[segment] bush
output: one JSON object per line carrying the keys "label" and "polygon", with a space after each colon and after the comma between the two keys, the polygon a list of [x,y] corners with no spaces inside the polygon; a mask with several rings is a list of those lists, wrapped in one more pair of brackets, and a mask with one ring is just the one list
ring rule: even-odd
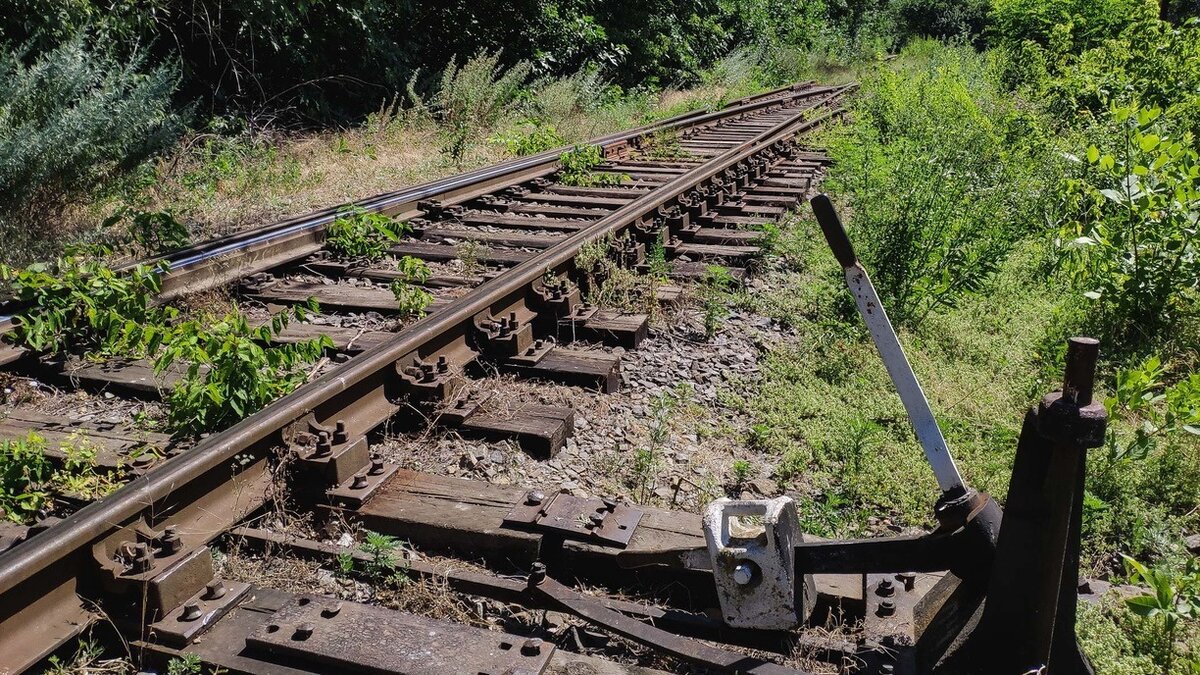
{"label": "bush", "polygon": [[181,131],[181,114],[170,104],[177,77],[168,67],[148,68],[140,55],[120,62],[89,48],[78,38],[36,57],[26,66],[24,54],[13,52],[0,53],[0,234],[6,241],[5,256],[11,263],[27,260],[48,231],[40,226],[50,222],[64,205],[81,199],[118,171],[129,168],[168,145]]}
{"label": "bush", "polygon": [[[1041,183],[1050,166],[1039,118],[1018,109],[1007,94],[1000,91],[990,62],[965,49],[937,47],[927,65],[880,70],[863,81],[863,93],[852,105],[854,122],[833,135],[828,144],[834,160],[829,182],[831,190],[848,196],[853,237],[893,319],[913,327],[938,306],[952,306],[965,294],[979,290],[1006,255],[1017,238],[1029,232],[1042,199]],[[905,51],[931,49],[927,43],[919,43]]]}
{"label": "bush", "polygon": [[187,369],[173,390],[166,396],[169,424],[178,436],[189,437],[226,428],[294,390],[308,379],[305,366],[317,360],[325,349],[333,346],[328,337],[287,344],[272,344],[276,336],[285,329],[291,320],[303,320],[307,313],[317,309],[315,302],[272,315],[270,321],[260,326],[251,326],[243,313],[234,311],[220,318],[207,317],[184,322],[172,329],[170,338],[156,355],[155,370],[160,374],[178,363],[186,364]]}
{"label": "bush", "polygon": [[989,26],[990,42],[995,45],[1017,45],[1025,41],[1031,41],[1060,54],[1077,53],[1095,46],[1122,33],[1129,26],[1158,18],[1158,4],[1152,0],[993,0]]}
{"label": "bush", "polygon": [[499,53],[493,54],[480,53],[459,67],[453,58],[443,72],[440,85],[432,100],[434,112],[444,125],[444,150],[457,165],[461,164],[474,139],[495,125],[506,113],[510,112],[531,70],[530,64],[522,62],[508,68],[501,66]]}
{"label": "bush", "polygon": [[1200,159],[1190,134],[1175,136],[1161,121],[1161,110],[1120,107],[1112,110],[1113,133],[1102,141],[1103,147],[1089,146],[1079,177],[1065,181],[1062,191],[1064,214],[1059,224],[1064,267],[1085,295],[1098,303],[1111,335],[1121,344],[1144,342],[1149,336],[1190,315],[1200,283],[1200,243],[1196,239],[1196,219],[1200,209]]}

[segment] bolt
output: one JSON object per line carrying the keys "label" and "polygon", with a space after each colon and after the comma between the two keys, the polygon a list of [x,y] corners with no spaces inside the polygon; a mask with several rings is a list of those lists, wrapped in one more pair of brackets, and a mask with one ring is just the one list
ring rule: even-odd
{"label": "bolt", "polygon": [[539,638],[530,638],[525,641],[521,648],[521,654],[525,656],[536,656],[541,653],[543,641]]}
{"label": "bolt", "polygon": [[886,597],[894,595],[895,591],[894,585],[890,579],[885,578],[885,579],[880,580],[875,591],[878,595]]}
{"label": "bolt", "polygon": [[878,616],[889,616],[894,615],[896,610],[895,603],[891,600],[885,600],[879,603],[878,612]]}
{"label": "bolt", "polygon": [[297,627],[292,637],[293,640],[302,641],[307,640],[313,634],[315,627],[310,623],[305,623],[298,626]]}
{"label": "bolt", "polygon": [[618,504],[618,501],[613,498],[609,497],[605,497],[601,499],[606,511],[613,512]]}
{"label": "bolt", "polygon": [[525,501],[526,505],[540,505],[545,499],[545,494],[540,490],[531,490],[526,495]]}
{"label": "bolt", "polygon": [[377,455],[371,456],[371,465],[368,474],[372,476],[377,476],[384,473],[384,463],[381,457]]}
{"label": "bolt", "polygon": [[225,596],[227,591],[221,579],[215,579],[207,584],[205,593],[203,597],[207,600],[216,600]]}
{"label": "bolt", "polygon": [[1093,338],[1081,337],[1073,337],[1068,340],[1065,374],[1063,388],[1063,398],[1074,402],[1081,407],[1089,405],[1092,401],[1095,371],[1099,350],[1099,341]]}
{"label": "bolt", "polygon": [[153,568],[154,564],[152,553],[146,543],[138,543],[135,547],[135,556],[134,567],[139,572],[146,572]]}
{"label": "bolt", "polygon": [[916,574],[909,572],[904,573],[899,573],[895,575],[897,580],[901,581],[906,591],[912,591],[915,585]]}
{"label": "bolt", "polygon": [[732,574],[733,579],[736,584],[743,586],[747,585],[753,581],[755,574],[753,567],[748,562],[742,562],[735,567]]}
{"label": "bolt", "polygon": [[165,530],[161,538],[162,553],[165,555],[172,555],[179,552],[182,547],[182,541],[177,531],[177,527],[169,526]]}
{"label": "bolt", "polygon": [[541,562],[535,562],[532,566],[528,579],[529,585],[537,585],[546,579],[546,565]]}
{"label": "bolt", "polygon": [[338,615],[342,609],[343,603],[338,602],[323,608],[320,615],[324,618],[332,618]]}
{"label": "bolt", "polygon": [[348,438],[348,434],[346,428],[346,424],[344,420],[336,420],[335,431],[333,435],[333,442],[340,444],[347,442]]}
{"label": "bolt", "polygon": [[446,356],[442,355],[438,357],[437,364],[437,371],[440,373],[444,373],[448,371],[448,362]]}
{"label": "bolt", "polygon": [[203,613],[199,604],[195,603],[189,603],[184,605],[183,610],[179,617],[180,621],[188,622],[197,620],[201,617]]}
{"label": "bolt", "polygon": [[359,472],[354,475],[350,488],[355,490],[364,489],[368,486],[367,474],[364,472]]}
{"label": "bolt", "polygon": [[316,457],[324,457],[331,454],[332,447],[329,433],[326,431],[320,431],[318,435],[316,450],[313,456]]}
{"label": "bolt", "polygon": [[602,526],[605,518],[605,514],[599,513],[593,513],[589,515],[590,527],[598,527]]}

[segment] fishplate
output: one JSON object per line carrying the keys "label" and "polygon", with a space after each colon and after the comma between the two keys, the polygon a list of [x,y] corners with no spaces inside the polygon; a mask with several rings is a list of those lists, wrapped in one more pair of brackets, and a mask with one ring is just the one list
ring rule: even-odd
{"label": "fishplate", "polygon": [[504,524],[512,528],[559,534],[567,538],[624,548],[628,545],[644,512],[625,503],[610,498],[580,498],[564,492],[548,497],[540,490],[533,490],[505,516]]}

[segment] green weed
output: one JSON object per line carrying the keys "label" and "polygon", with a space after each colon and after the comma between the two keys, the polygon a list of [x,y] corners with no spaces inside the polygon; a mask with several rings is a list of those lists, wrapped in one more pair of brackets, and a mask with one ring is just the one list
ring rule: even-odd
{"label": "green weed", "polygon": [[397,263],[397,272],[400,276],[393,280],[390,287],[396,299],[399,310],[405,314],[423,316],[427,308],[434,300],[433,295],[421,286],[431,277],[431,271],[426,263],[420,259],[409,256],[403,256]]}
{"label": "green weed", "polygon": [[594,145],[576,145],[570,150],[561,154],[559,158],[561,167],[558,176],[558,181],[566,185],[588,187],[620,185],[623,181],[628,180],[628,175],[596,171],[594,170],[605,161],[601,147]]}
{"label": "green weed", "polygon": [[163,373],[175,363],[187,363],[187,370],[166,398],[169,424],[177,435],[190,436],[225,428],[290,392],[307,380],[306,366],[317,360],[332,344],[327,336],[289,344],[272,344],[274,338],[293,320],[303,320],[309,312],[317,311],[316,303],[312,303],[275,314],[264,326],[252,327],[244,314],[235,311],[219,318],[205,318],[183,322],[173,329],[171,339],[164,343],[155,360],[156,372]]}
{"label": "green weed", "polygon": [[380,213],[368,212],[360,207],[352,207],[342,210],[336,219],[326,227],[326,245],[332,250],[347,257],[371,261],[380,259],[385,255],[388,245],[397,241],[412,229],[406,224]]}
{"label": "green weed", "polygon": [[706,339],[710,340],[715,336],[722,322],[728,316],[730,297],[730,293],[736,285],[736,281],[727,268],[717,265],[709,265],[706,269],[701,281],[700,290],[700,297],[702,302],[703,322]]}

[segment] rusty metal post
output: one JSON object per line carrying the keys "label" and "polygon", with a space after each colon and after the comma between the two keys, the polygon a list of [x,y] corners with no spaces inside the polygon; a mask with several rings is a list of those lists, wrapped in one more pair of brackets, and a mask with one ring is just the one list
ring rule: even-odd
{"label": "rusty metal post", "polygon": [[1086,450],[1102,445],[1108,416],[1102,403],[1093,400],[1094,371],[1099,349],[1098,341],[1090,338],[1071,338],[1068,343],[1067,365],[1062,391],[1049,394],[1027,415],[1019,444],[982,618],[964,655],[970,663],[989,663],[983,672],[1020,673],[1047,667],[1052,674],[1091,672],[1075,641],[1074,625]]}

